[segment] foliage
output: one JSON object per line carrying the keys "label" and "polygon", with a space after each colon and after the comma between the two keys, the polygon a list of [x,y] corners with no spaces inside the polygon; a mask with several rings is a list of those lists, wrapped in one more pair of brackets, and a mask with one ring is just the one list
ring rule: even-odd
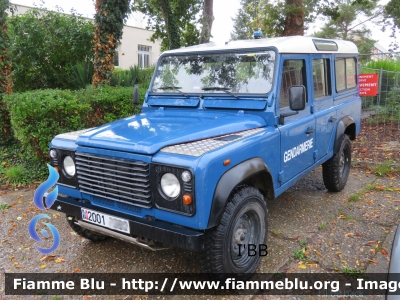
{"label": "foliage", "polygon": [[80,89],[84,88],[92,83],[92,79],[94,72],[94,66],[92,62],[88,62],[84,61],[86,62],[80,62],[75,65],[71,68],[71,75],[69,80],[71,89]]}
{"label": "foliage", "polygon": [[12,133],[10,119],[9,113],[5,104],[2,99],[2,95],[0,95],[0,145],[7,142],[12,139]]}
{"label": "foliage", "polygon": [[[7,26],[7,15],[6,11],[9,7],[9,0],[2,0],[0,3],[0,25],[1,29],[0,32],[0,97],[2,93],[10,94],[12,90],[11,69],[12,63],[11,59],[10,42]],[[1,132],[0,135],[1,138]]]}
{"label": "foliage", "polygon": [[[386,26],[391,28],[391,37],[396,37],[396,32],[400,27],[400,0],[390,0],[385,7],[383,12],[385,17],[385,21],[383,24],[382,30],[386,30]],[[395,51],[398,49],[398,43],[393,41],[392,45]]]}
{"label": "foliage", "polygon": [[95,54],[94,57],[94,68],[93,83],[96,87],[100,84],[109,84],[110,82],[112,71],[114,67],[114,60],[115,50],[117,46],[117,43],[122,37],[124,21],[129,11],[129,0],[95,0],[95,7],[96,11],[95,18],[95,34],[93,42]]}
{"label": "foliage", "polygon": [[141,69],[136,65],[132,67],[127,70],[116,68],[114,68],[111,79],[110,84],[112,86],[120,86],[131,87],[137,84],[139,84],[145,87],[148,87],[150,83],[152,75],[154,71],[154,66],[149,68]]}
{"label": "foliage", "polygon": [[373,169],[376,175],[381,177],[386,176],[392,173],[394,173],[396,172],[396,168],[394,167],[392,162],[388,161],[390,162],[385,162],[377,165],[373,167]]}
{"label": "foliage", "polygon": [[[47,159],[48,153],[48,146],[52,138],[58,134],[97,126],[109,122],[137,113],[132,104],[132,88],[103,86],[99,88],[89,86],[85,89],[75,91],[67,90],[42,90],[30,91],[22,93],[13,93],[5,98],[11,117],[11,123],[16,137],[21,143],[21,147],[26,155],[33,157],[35,156],[43,159]],[[142,102],[148,86],[139,86],[139,96]]]}
{"label": "foliage", "polygon": [[314,34],[314,36],[325,38],[337,38],[354,41],[357,45],[360,53],[372,53],[372,50],[376,41],[370,38],[371,32],[363,22],[359,22],[358,19],[361,15],[372,20],[378,16],[381,9],[377,4],[378,0],[366,1],[348,1],[334,0],[337,10],[336,14],[330,15],[327,23],[322,27],[320,31]]}
{"label": "foliage", "polygon": [[202,6],[203,0],[136,0],[132,6],[132,10],[141,12],[148,17],[148,24],[147,28],[154,31],[154,33],[150,40],[154,42],[155,40],[160,39],[162,40],[161,45],[162,51],[170,49],[178,48],[182,45],[188,46],[198,42],[200,34],[196,26],[192,26],[201,22],[199,17]]}
{"label": "foliage", "polygon": [[43,181],[48,175],[48,171],[46,165],[43,161],[40,161],[36,158],[28,157],[27,152],[21,151],[22,147],[18,141],[15,140],[0,147],[0,185],[26,185],[38,180]]}
{"label": "foliage", "polygon": [[71,84],[70,78],[73,69],[76,64],[90,61],[93,56],[91,41],[93,38],[93,25],[85,19],[73,13],[68,15],[53,11],[49,11],[42,9],[35,8],[22,15],[16,15],[11,17],[8,22],[10,39],[12,42],[12,50],[13,68],[12,72],[16,91],[23,91],[35,89],[54,88],[69,88]]}
{"label": "foliage", "polygon": [[371,60],[364,64],[362,69],[362,73],[370,73],[372,69],[374,71],[382,69],[383,70],[394,72],[400,72],[400,60],[390,59],[381,59],[379,60]]}
{"label": "foliage", "polygon": [[[285,27],[290,26],[291,25],[286,25],[287,17],[298,14],[302,14],[302,21],[295,27],[301,27],[306,26],[314,20],[315,16],[322,8],[317,5],[318,0],[303,0],[300,6],[292,1],[277,1],[273,2],[266,0],[241,0],[241,8],[235,18],[233,18],[234,24],[234,30],[231,34],[231,39],[251,39],[253,35],[253,31],[260,28],[265,36],[272,37],[285,35]],[[290,31],[290,28],[286,28],[286,32]]]}

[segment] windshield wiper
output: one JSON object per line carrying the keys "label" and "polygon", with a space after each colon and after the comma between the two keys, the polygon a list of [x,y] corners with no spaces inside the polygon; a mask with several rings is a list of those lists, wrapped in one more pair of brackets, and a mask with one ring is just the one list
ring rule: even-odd
{"label": "windshield wiper", "polygon": [[188,97],[187,94],[186,94],[179,90],[183,87],[173,86],[161,86],[163,87],[159,87],[156,89],[166,90],[171,89],[176,91],[182,94],[183,96]]}
{"label": "windshield wiper", "polygon": [[205,91],[223,91],[228,94],[236,98],[238,98],[238,96],[229,91],[230,89],[231,88],[223,87],[213,86],[215,87],[203,87],[202,90]]}

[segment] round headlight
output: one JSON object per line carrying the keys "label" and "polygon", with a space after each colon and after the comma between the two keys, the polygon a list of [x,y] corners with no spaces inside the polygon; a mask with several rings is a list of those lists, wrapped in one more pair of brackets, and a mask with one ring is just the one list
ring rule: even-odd
{"label": "round headlight", "polygon": [[166,173],[162,176],[161,181],[161,188],[165,195],[171,198],[176,198],[180,193],[181,187],[178,179],[174,174],[170,173]]}
{"label": "round headlight", "polygon": [[74,176],[76,171],[75,164],[73,160],[70,156],[66,156],[63,161],[63,167],[66,174],[72,177]]}
{"label": "round headlight", "polygon": [[55,149],[51,149],[49,155],[50,153],[50,157],[52,158],[56,158],[57,156],[57,151]]}
{"label": "round headlight", "polygon": [[191,179],[191,173],[188,171],[184,171],[183,173],[182,171],[181,178],[184,182],[189,182]]}

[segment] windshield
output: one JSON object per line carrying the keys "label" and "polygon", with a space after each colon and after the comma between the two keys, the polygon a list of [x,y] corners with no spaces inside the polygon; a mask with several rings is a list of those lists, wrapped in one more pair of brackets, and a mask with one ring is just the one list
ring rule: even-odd
{"label": "windshield", "polygon": [[162,57],[157,69],[155,78],[150,91],[157,93],[195,93],[199,94],[218,93],[227,93],[232,95],[238,93],[264,94],[269,92],[272,87],[274,66],[275,62],[275,51],[264,51],[258,52],[211,54],[168,56]]}

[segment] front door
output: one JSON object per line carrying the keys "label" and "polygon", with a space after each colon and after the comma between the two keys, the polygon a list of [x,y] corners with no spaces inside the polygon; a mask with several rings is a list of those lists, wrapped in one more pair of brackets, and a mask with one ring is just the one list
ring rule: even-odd
{"label": "front door", "polygon": [[279,178],[281,185],[299,175],[305,170],[314,164],[315,159],[314,154],[315,146],[315,120],[314,116],[311,112],[312,101],[310,101],[309,92],[308,72],[311,72],[307,68],[309,60],[308,56],[294,55],[283,56],[281,64],[281,77],[279,101],[279,114],[291,111],[289,107],[289,87],[295,85],[305,85],[307,93],[307,102],[306,107],[303,111],[299,111],[299,113],[284,119],[284,124],[279,124],[278,126],[281,133],[281,170]]}

